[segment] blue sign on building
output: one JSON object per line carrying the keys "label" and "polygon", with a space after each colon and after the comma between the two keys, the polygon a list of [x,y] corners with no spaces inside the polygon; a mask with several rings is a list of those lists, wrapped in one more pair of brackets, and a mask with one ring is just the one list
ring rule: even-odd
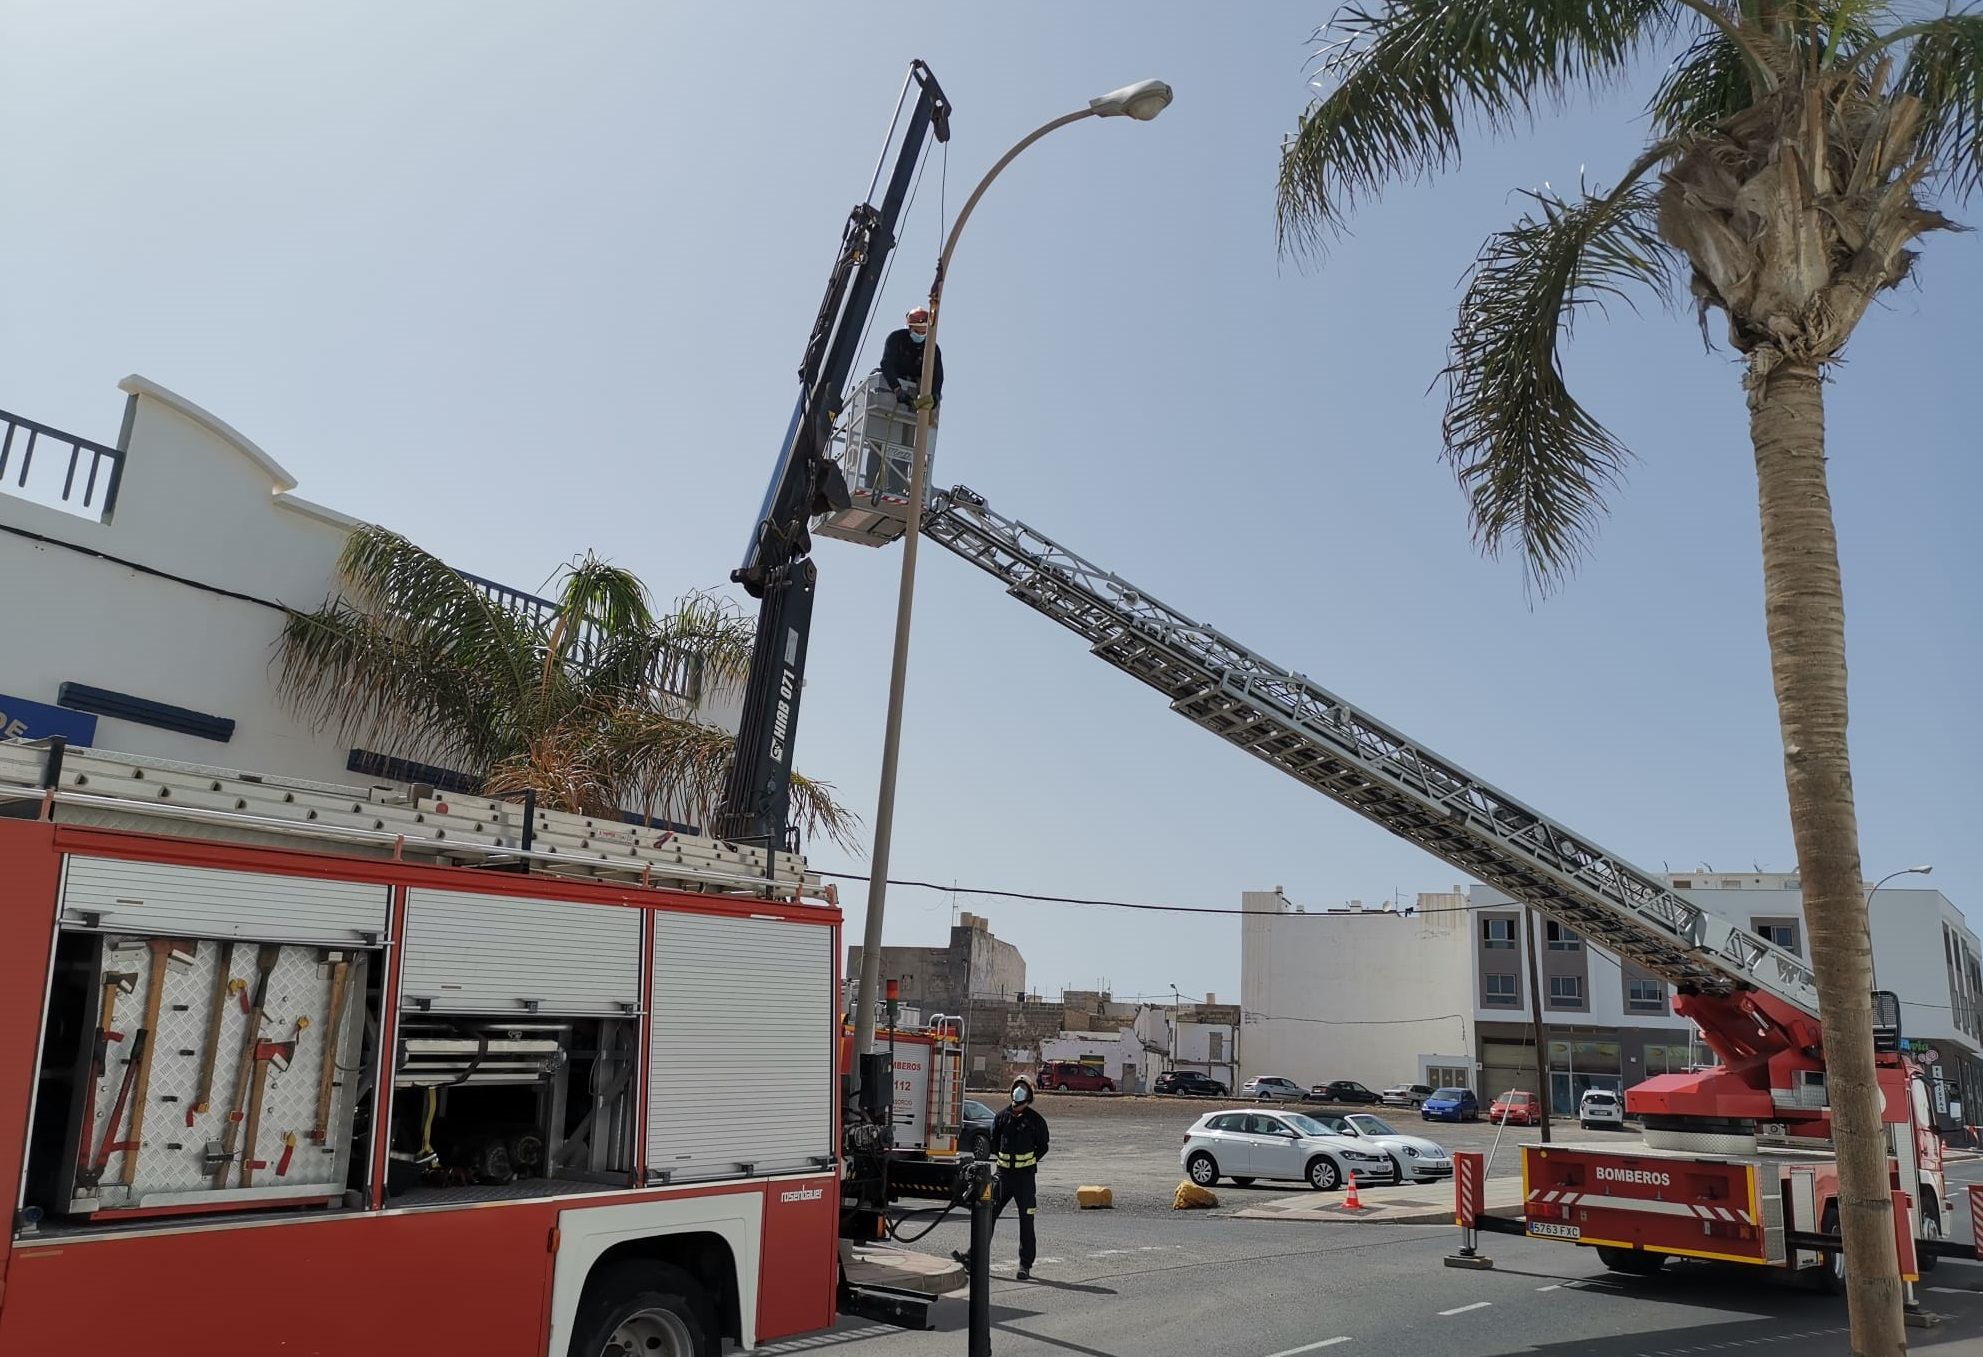
{"label": "blue sign on building", "polygon": [[31,701],[0,693],[0,738],[37,739],[59,736],[64,737],[72,744],[86,747],[93,744],[98,721],[95,715]]}

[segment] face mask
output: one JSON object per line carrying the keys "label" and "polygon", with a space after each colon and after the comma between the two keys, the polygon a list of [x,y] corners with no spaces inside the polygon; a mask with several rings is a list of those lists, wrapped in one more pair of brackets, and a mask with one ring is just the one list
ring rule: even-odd
{"label": "face mask", "polygon": [[1016,1104],[1022,1104],[1028,1101],[1029,1096],[1028,1091],[1024,1086],[1016,1086],[1012,1092],[1012,1101]]}
{"label": "face mask", "polygon": [[911,331],[910,336],[913,342],[919,344],[925,342],[926,334]]}

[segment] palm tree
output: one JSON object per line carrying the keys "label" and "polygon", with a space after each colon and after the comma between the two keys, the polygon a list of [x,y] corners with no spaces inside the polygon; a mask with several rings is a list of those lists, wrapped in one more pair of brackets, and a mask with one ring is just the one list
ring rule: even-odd
{"label": "palm tree", "polygon": [[[719,802],[735,744],[729,733],[695,720],[695,695],[702,683],[737,679],[748,667],[755,629],[725,600],[693,593],[657,616],[636,576],[588,554],[565,571],[552,608],[468,578],[397,534],[369,525],[353,531],[340,557],[341,593],[313,612],[290,612],[280,644],[278,689],[291,706],[318,724],[378,743],[387,752],[457,765],[492,796],[534,792],[545,807],[612,817],[626,810],[707,824]],[[792,774],[794,814],[802,830],[851,846],[858,819],[835,801],[831,785]]]}
{"label": "palm tree", "polygon": [[1540,106],[1627,83],[1642,62],[1670,60],[1649,108],[1651,131],[1643,152],[1608,189],[1528,194],[1532,208],[1480,250],[1462,298],[1445,369],[1445,453],[1469,499],[1477,539],[1487,551],[1516,546],[1536,587],[1558,585],[1581,557],[1631,455],[1565,387],[1558,350],[1574,319],[1642,289],[1666,295],[1683,277],[1703,319],[1719,310],[1742,364],[1760,503],[1767,630],[1785,754],[1786,782],[1822,1014],[1840,1174],[1854,1352],[1883,1355],[1904,1350],[1871,1034],[1869,941],[1847,744],[1842,589],[1825,469],[1823,380],[1870,303],[1909,275],[1919,236],[1954,225],[1931,204],[1961,205],[1983,185],[1983,15],[1970,6],[1912,17],[1904,4],[1840,0],[1371,0],[1325,26],[1320,91],[1283,147],[1277,209],[1284,250],[1316,254],[1338,233],[1353,208],[1394,180],[1426,176],[1459,163],[1465,129],[1518,130]]}

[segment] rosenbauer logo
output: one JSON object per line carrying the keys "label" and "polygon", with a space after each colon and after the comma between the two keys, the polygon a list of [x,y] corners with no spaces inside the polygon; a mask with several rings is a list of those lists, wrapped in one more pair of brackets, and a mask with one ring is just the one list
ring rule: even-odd
{"label": "rosenbauer logo", "polygon": [[823,1187],[814,1187],[789,1190],[781,1192],[779,1199],[781,1203],[792,1203],[819,1200],[823,1195]]}
{"label": "rosenbauer logo", "polygon": [[1671,1178],[1668,1173],[1656,1171],[1622,1169],[1600,1166],[1595,1169],[1596,1180],[1602,1182],[1607,1181],[1648,1185],[1663,1187],[1671,1186]]}

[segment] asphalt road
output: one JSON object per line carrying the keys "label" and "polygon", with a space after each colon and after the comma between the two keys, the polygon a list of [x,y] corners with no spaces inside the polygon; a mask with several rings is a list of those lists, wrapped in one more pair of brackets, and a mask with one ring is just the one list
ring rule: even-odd
{"label": "asphalt road", "polygon": [[[1292,1357],[1431,1352],[1459,1357],[1701,1357],[1720,1352],[1789,1357],[1842,1357],[1849,1352],[1844,1304],[1775,1274],[1678,1262],[1653,1278],[1628,1278],[1607,1272],[1590,1250],[1515,1237],[1486,1236],[1493,1271],[1448,1270],[1440,1260],[1458,1244],[1451,1226],[1239,1219],[1233,1213],[1288,1186],[1238,1191],[1222,1183],[1217,1211],[1169,1211],[1184,1128],[1213,1105],[1144,1099],[1088,1100],[1049,1098],[1041,1106],[1054,1125],[1054,1151],[1042,1169],[1041,1256],[1031,1282],[1015,1280],[1016,1228],[1008,1211],[994,1248],[993,1351],[1001,1357]],[[850,1319],[834,1331],[761,1348],[772,1354],[822,1352],[838,1357],[962,1357],[967,1306],[961,1296],[937,1304],[933,1332],[915,1333]],[[1913,1350],[1943,1357],[1983,1357],[1983,1267],[1944,1263],[1920,1291],[1924,1307],[1945,1317],[1940,1327],[1912,1332]],[[1425,1127],[1416,1117],[1387,1115],[1402,1131],[1425,1131],[1451,1147],[1489,1149],[1495,1127]],[[1983,1161],[1951,1167],[1954,1237],[1967,1237],[1966,1184],[1983,1181]],[[1071,1190],[1086,1181],[1114,1187],[1119,1210],[1077,1211]],[[967,1243],[967,1223],[954,1216],[914,1247],[941,1254]],[[1508,1146],[1536,1139],[1535,1131],[1508,1129],[1494,1163],[1497,1172],[1519,1171]],[[1559,1138],[1586,1136],[1573,1126],[1557,1128]]]}
{"label": "asphalt road", "polygon": [[[1679,1263],[1654,1278],[1625,1278],[1606,1272],[1590,1250],[1511,1237],[1487,1238],[1493,1271],[1447,1270],[1440,1261],[1456,1244],[1456,1231],[1444,1226],[1296,1225],[1185,1212],[1163,1222],[1106,1212],[1042,1213],[1042,1254],[1030,1283],[1012,1278],[1016,1236],[1009,1217],[998,1232],[993,1300],[993,1351],[1001,1357],[1287,1357],[1310,1352],[1556,1356],[1673,1357],[1721,1352],[1808,1357],[1847,1355],[1844,1304],[1771,1275]],[[835,1332],[768,1346],[767,1353],[830,1352],[839,1357],[961,1357],[967,1309],[961,1297],[938,1304],[933,1332],[911,1333],[852,1319]],[[1913,1350],[1953,1356],[1983,1354],[1983,1268],[1943,1267],[1921,1299],[1947,1318],[1940,1328],[1915,1333]],[[968,1231],[946,1222],[926,1244],[960,1247]]]}

